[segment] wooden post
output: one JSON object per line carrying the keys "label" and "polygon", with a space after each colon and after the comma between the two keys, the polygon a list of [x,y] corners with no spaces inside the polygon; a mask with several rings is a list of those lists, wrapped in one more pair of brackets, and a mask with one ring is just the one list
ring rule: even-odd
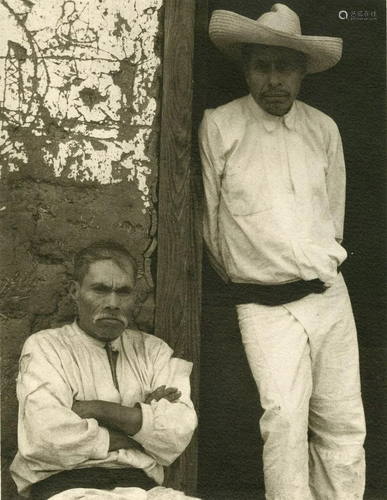
{"label": "wooden post", "polygon": [[[191,378],[192,398],[196,407],[198,403],[198,385],[200,334],[202,241],[200,204],[195,193],[195,178],[192,160],[192,107],[193,85],[193,62],[195,19],[195,0],[165,0],[163,79],[160,149],[158,227],[157,287],[156,293],[155,334],[166,341],[175,350],[175,355],[194,363],[193,372]],[[166,472],[166,485],[181,490],[189,494],[195,494],[197,479],[197,438],[196,434],[187,450]]]}

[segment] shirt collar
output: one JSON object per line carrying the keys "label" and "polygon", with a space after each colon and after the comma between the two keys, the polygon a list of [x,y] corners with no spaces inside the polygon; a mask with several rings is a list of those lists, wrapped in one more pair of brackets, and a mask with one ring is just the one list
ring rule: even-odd
{"label": "shirt collar", "polygon": [[91,346],[95,346],[97,347],[104,348],[107,343],[110,343],[114,350],[118,350],[118,346],[120,345],[121,337],[121,336],[109,342],[104,341],[96,339],[90,336],[86,333],[79,327],[77,318],[73,321],[72,327],[73,329],[76,334],[81,337],[83,341],[87,344]]}
{"label": "shirt collar", "polygon": [[249,107],[253,114],[264,126],[268,132],[272,132],[274,130],[282,123],[289,129],[293,129],[295,128],[297,109],[297,101],[294,102],[291,108],[288,113],[281,117],[273,115],[267,112],[260,107],[251,94],[249,94],[248,99],[248,103]]}

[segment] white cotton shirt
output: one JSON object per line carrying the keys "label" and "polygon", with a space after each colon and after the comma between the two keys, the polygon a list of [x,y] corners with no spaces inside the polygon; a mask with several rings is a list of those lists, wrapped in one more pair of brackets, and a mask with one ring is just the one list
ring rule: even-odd
{"label": "white cotton shirt", "polygon": [[348,255],[342,246],[345,196],[345,168],[340,134],[334,121],[323,113],[299,101],[295,101],[290,111],[283,118],[266,113],[249,94],[218,108],[206,111],[199,133],[206,203],[204,215],[204,237],[215,267],[224,279],[242,283],[275,284],[318,278],[329,286],[335,281],[338,267]]}
{"label": "white cotton shirt", "polygon": [[[88,336],[75,323],[59,328],[41,331],[28,338],[22,351],[17,382],[17,394],[19,403],[18,442],[19,450],[11,466],[11,473],[21,494],[28,495],[30,485],[63,470],[76,468],[99,467],[113,468],[134,467],[142,469],[160,485],[163,480],[163,465],[169,465],[181,454],[189,443],[197,424],[197,418],[190,396],[190,375],[193,364],[184,360],[172,357],[173,351],[164,341],[152,335],[128,329],[118,338],[111,342],[112,347],[119,351],[117,362],[117,375],[120,391],[115,388],[106,352],[104,348],[105,343]],[[103,400],[131,407],[140,401],[142,412],[142,426],[139,432],[131,437],[142,445],[144,452],[137,449],[125,449],[109,452],[109,434],[107,429],[99,425],[95,419],[83,419],[71,410],[74,400]],[[164,399],[147,404],[143,403],[147,394],[164,384],[168,387],[176,387],[183,393],[177,402],[172,403]]]}

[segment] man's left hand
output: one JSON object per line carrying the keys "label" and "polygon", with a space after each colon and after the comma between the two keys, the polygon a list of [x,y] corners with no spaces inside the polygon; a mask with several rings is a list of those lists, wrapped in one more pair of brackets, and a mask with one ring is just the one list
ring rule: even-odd
{"label": "man's left hand", "polygon": [[144,403],[149,404],[154,400],[158,401],[161,399],[166,399],[170,402],[175,402],[181,397],[181,392],[175,387],[167,387],[164,385],[162,385],[146,396]]}

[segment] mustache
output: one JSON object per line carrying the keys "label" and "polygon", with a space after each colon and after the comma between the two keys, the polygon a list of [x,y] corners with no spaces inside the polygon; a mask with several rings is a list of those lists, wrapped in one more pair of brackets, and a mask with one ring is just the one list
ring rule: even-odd
{"label": "mustache", "polygon": [[127,318],[121,314],[104,313],[95,318],[97,319],[95,320],[110,319],[111,319],[123,322],[124,323],[128,322],[127,321]]}

